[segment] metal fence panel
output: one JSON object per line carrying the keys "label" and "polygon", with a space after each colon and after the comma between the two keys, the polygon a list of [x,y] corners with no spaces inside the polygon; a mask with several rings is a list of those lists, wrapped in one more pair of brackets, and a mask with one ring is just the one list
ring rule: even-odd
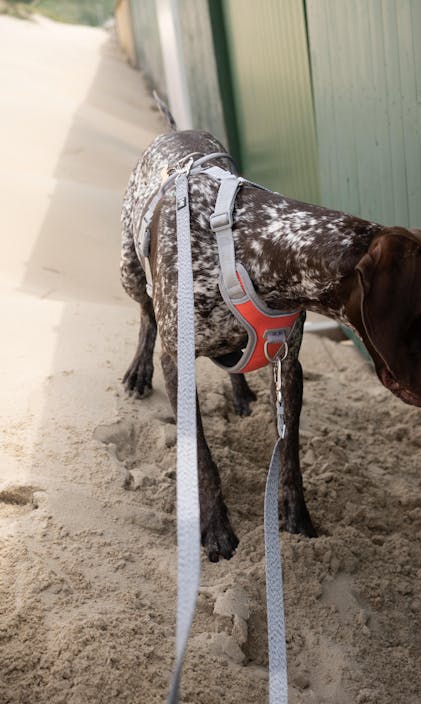
{"label": "metal fence panel", "polygon": [[155,0],[130,0],[130,5],[133,27],[133,32],[138,60],[138,64],[143,71],[146,77],[161,96],[166,100],[167,94],[163,61],[160,42],[156,9]]}
{"label": "metal fence panel", "polygon": [[353,0],[346,2],[335,0],[307,0],[309,37],[317,126],[322,201],[324,205],[354,213],[368,219],[391,225],[415,226],[421,224],[421,45],[414,39],[421,21],[421,5],[419,0]]}
{"label": "metal fence panel", "polygon": [[319,197],[317,153],[304,4],[301,0],[261,0],[224,0],[223,4],[230,57],[242,160],[244,173],[250,178],[290,196],[306,201],[317,202]]}
{"label": "metal fence panel", "polygon": [[194,127],[210,131],[216,136],[228,147],[227,143],[223,112],[220,96],[208,5],[208,0],[179,0],[179,11],[185,67],[189,89],[190,98]]}

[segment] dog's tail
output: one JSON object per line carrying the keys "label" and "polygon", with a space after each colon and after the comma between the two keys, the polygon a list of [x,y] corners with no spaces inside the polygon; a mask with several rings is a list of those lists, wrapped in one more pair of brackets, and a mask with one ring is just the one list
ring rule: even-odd
{"label": "dog's tail", "polygon": [[173,116],[165,102],[162,100],[155,90],[153,92],[153,96],[161,114],[165,118],[168,123],[170,128],[177,131],[177,125]]}

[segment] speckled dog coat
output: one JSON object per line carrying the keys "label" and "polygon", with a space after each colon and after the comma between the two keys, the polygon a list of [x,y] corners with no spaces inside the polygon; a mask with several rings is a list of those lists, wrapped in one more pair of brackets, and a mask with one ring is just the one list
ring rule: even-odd
{"label": "speckled dog coat", "polygon": [[[421,294],[419,284],[421,273],[421,239],[419,231],[385,227],[339,212],[299,202],[245,183],[236,196],[232,228],[236,257],[245,267],[257,293],[268,307],[284,311],[302,310],[289,341],[289,354],[283,365],[283,392],[288,429],[281,450],[281,478],[283,493],[283,522],[286,530],[312,536],[316,534],[305,504],[299,461],[299,420],[302,398],[302,371],[298,358],[306,309],[327,315],[354,328],[368,349],[382,384],[407,403],[421,406]],[[198,156],[226,151],[211,134],[194,131],[171,131],[156,138],[143,155],[133,172],[125,195],[122,215],[123,231],[121,267],[122,282],[129,295],[140,303],[141,325],[136,354],[123,380],[128,391],[141,396],[151,388],[154,346],[157,326],[160,334],[162,349],[161,361],[169,398],[176,413],[177,365],[177,253],[175,189],[171,187],[158,204],[151,223],[151,269],[153,281],[152,302],[146,292],[146,277],[138,257],[140,224],[144,212],[170,168],[190,154]],[[241,350],[247,342],[246,331],[224,302],[218,285],[219,261],[215,236],[209,225],[220,184],[199,172],[189,178],[192,262],[194,279],[196,354],[214,358]],[[202,542],[211,560],[231,557],[238,543],[228,518],[217,467],[213,461],[204,435],[198,406],[198,452]],[[250,403],[255,397],[243,376],[232,374],[234,408],[241,414],[250,414]],[[225,157],[207,163],[235,171]]]}
{"label": "speckled dog coat", "polygon": [[[379,226],[364,224],[364,242],[355,240],[355,226],[358,220],[344,214],[302,204],[273,193],[245,185],[238,194],[234,214],[233,234],[238,261],[247,262],[247,270],[259,294],[269,306],[284,310],[305,309],[311,300],[325,313],[341,315],[337,302],[331,294],[349,266],[349,251],[366,246]],[[219,185],[205,176],[198,174],[190,178],[191,236],[195,294],[197,354],[215,357],[235,350],[244,345],[246,338],[244,330],[223,302],[218,287],[219,268],[216,244],[209,225]],[[123,235],[121,269],[123,285],[130,296],[139,301],[139,290],[144,288],[145,280],[136,250],[141,219],[146,206],[159,188],[167,169],[192,152],[200,155],[225,150],[211,134],[188,131],[164,134],[156,139],[146,151],[133,172],[124,201],[123,212]],[[151,231],[159,229],[159,237],[151,241],[151,259],[154,272],[153,302],[162,344],[172,353],[176,348],[176,249],[174,192],[172,188],[157,206]],[[226,160],[220,159],[214,162],[225,169],[235,170]],[[315,242],[323,234],[316,247]]]}

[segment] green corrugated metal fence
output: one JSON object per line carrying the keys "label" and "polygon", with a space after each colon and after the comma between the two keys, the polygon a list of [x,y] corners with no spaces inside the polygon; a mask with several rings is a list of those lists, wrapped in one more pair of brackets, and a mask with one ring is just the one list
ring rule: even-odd
{"label": "green corrugated metal fence", "polygon": [[211,132],[225,144],[227,143],[222,103],[220,99],[217,72],[208,4],[208,0],[179,0],[179,8],[183,50],[193,118],[195,128],[207,130]]}
{"label": "green corrugated metal fence", "polygon": [[259,2],[252,0],[224,0],[223,5],[231,66],[238,131],[244,173],[250,178],[298,199],[315,202],[319,200],[317,153],[307,41],[304,5],[301,0],[266,0]]}
{"label": "green corrugated metal fence", "polygon": [[354,0],[347,2],[332,0],[307,0],[309,35],[318,137],[322,204],[357,214],[365,218],[390,225],[419,226],[421,222],[421,47],[418,35],[421,24],[421,0]]}
{"label": "green corrugated metal fence", "polygon": [[[225,142],[228,135],[231,150],[238,158],[243,172],[249,177],[293,197],[344,210],[378,222],[414,226],[421,225],[421,45],[417,37],[421,21],[421,0],[218,0],[178,0],[185,66],[195,127],[210,130]],[[139,63],[164,97],[166,90],[156,11],[155,0],[130,0]]]}

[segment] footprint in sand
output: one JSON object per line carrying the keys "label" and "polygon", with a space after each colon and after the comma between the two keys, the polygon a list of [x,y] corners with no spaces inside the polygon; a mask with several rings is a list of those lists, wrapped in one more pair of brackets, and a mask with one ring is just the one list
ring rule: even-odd
{"label": "footprint in sand", "polygon": [[46,492],[36,487],[28,485],[11,485],[0,491],[0,512],[8,514],[12,512],[20,511],[25,508],[28,510],[38,509],[46,500],[47,496]]}

